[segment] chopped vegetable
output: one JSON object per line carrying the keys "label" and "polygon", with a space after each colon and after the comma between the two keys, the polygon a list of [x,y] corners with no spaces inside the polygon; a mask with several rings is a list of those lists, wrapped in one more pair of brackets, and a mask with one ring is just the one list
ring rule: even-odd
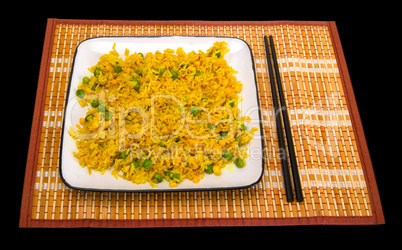
{"label": "chopped vegetable", "polygon": [[201,72],[200,71],[196,71],[195,76],[197,76],[201,75]]}
{"label": "chopped vegetable", "polygon": [[137,160],[133,162],[135,168],[137,168],[141,165],[140,164],[141,159],[137,159]]}
{"label": "chopped vegetable", "polygon": [[199,113],[199,108],[195,107],[191,109],[190,112],[191,114],[195,116],[199,115],[200,111]]}
{"label": "chopped vegetable", "polygon": [[78,89],[76,92],[76,96],[80,98],[81,100],[85,95],[85,91],[81,89]]}
{"label": "chopped vegetable", "polygon": [[227,131],[221,131],[220,134],[222,138],[223,138],[227,137],[228,133]]}
{"label": "chopped vegetable", "polygon": [[236,166],[239,168],[243,168],[245,165],[244,160],[240,158],[237,158],[235,161]]}
{"label": "chopped vegetable", "polygon": [[83,82],[84,84],[88,84],[90,80],[90,78],[86,76],[86,77],[83,78]]}
{"label": "chopped vegetable", "polygon": [[108,121],[112,118],[112,116],[109,112],[105,112],[105,120]]}
{"label": "chopped vegetable", "polygon": [[124,151],[125,152],[120,153],[117,158],[118,159],[126,159],[128,155],[128,152]]}
{"label": "chopped vegetable", "polygon": [[210,174],[214,173],[213,172],[213,165],[211,164],[210,166],[209,164],[205,170],[204,169],[205,173]]}
{"label": "chopped vegetable", "polygon": [[100,104],[102,105],[99,105],[98,111],[101,112],[105,112],[106,110],[106,108],[104,104]]}
{"label": "chopped vegetable", "polygon": [[243,145],[241,141],[240,137],[236,137],[235,139],[236,143],[237,141],[240,148],[242,145]]}
{"label": "chopped vegetable", "polygon": [[172,78],[177,78],[178,76],[178,71],[176,70],[171,70],[170,73],[172,74]]}
{"label": "chopped vegetable", "polygon": [[140,82],[137,78],[133,77],[131,79],[129,79],[135,83],[137,84],[134,86],[135,91],[136,90],[138,90],[140,86]]}
{"label": "chopped vegetable", "polygon": [[142,165],[144,168],[148,170],[153,168],[153,164],[151,160],[148,159],[144,161]]}
{"label": "chopped vegetable", "polygon": [[91,103],[91,106],[95,108],[99,106],[99,100],[97,99],[93,99]]}
{"label": "chopped vegetable", "polygon": [[122,68],[118,65],[117,65],[114,67],[114,71],[117,73],[121,72],[122,70]]}
{"label": "chopped vegetable", "polygon": [[96,78],[99,74],[100,75],[101,70],[98,68],[97,67],[94,71],[94,75]]}
{"label": "chopped vegetable", "polygon": [[94,119],[91,123],[91,127],[95,129],[99,127],[99,122],[95,120]]}
{"label": "chopped vegetable", "polygon": [[152,177],[152,181],[157,184],[157,183],[161,183],[163,181],[163,177],[162,174],[158,173],[157,173]]}
{"label": "chopped vegetable", "polygon": [[171,176],[172,179],[176,179],[178,182],[180,179],[180,174],[178,173],[172,173]]}
{"label": "chopped vegetable", "polygon": [[88,114],[85,118],[85,122],[87,122],[93,119],[94,117],[91,113],[89,116]]}
{"label": "chopped vegetable", "polygon": [[224,152],[222,157],[227,160],[231,160],[233,156],[232,152],[228,151],[226,151]]}

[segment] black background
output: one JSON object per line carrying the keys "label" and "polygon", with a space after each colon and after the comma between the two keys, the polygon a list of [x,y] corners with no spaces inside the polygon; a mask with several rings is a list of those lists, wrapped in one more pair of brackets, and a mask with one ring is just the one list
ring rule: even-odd
{"label": "black background", "polygon": [[[2,19],[4,28],[9,31],[2,36],[4,53],[8,55],[2,72],[9,80],[3,83],[17,93],[18,115],[14,109],[5,111],[7,117],[2,127],[12,129],[11,147],[6,148],[5,159],[12,158],[3,164],[4,170],[12,166],[12,180],[4,178],[9,188],[15,191],[9,202],[15,205],[10,213],[13,217],[12,232],[22,236],[48,237],[49,238],[72,235],[72,239],[84,239],[84,234],[101,242],[108,237],[114,238],[116,233],[119,242],[124,241],[120,236],[129,234],[128,241],[141,242],[142,236],[161,237],[165,235],[173,235],[173,241],[154,242],[155,246],[166,246],[170,245],[194,247],[215,239],[219,242],[248,242],[247,234],[251,234],[253,241],[268,241],[281,244],[299,243],[300,246],[319,240],[327,241],[327,247],[334,244],[349,245],[363,241],[370,244],[378,240],[383,241],[399,236],[391,236],[391,226],[397,225],[398,219],[394,214],[396,202],[400,200],[399,182],[392,180],[401,164],[396,158],[400,155],[396,150],[400,149],[397,139],[399,105],[391,103],[399,99],[390,96],[398,91],[398,78],[400,57],[397,50],[391,50],[394,41],[398,41],[398,27],[392,25],[390,18],[398,18],[398,14],[392,12],[395,6],[383,6],[376,3],[362,6],[359,2],[339,3],[305,2],[296,4],[285,2],[281,5],[277,3],[257,1],[231,2],[150,2],[143,4],[133,1],[129,2],[109,1],[104,3],[96,2],[85,4],[78,2],[52,3],[22,3],[10,9],[10,17],[5,10]],[[385,214],[386,224],[378,226],[311,226],[220,228],[168,228],[115,230],[107,229],[18,229],[21,198],[29,140],[47,18],[133,20],[291,20],[336,21],[368,145]],[[177,240],[187,234],[191,235],[190,241],[196,240],[201,243],[186,244]],[[63,240],[63,244],[68,244],[73,242]],[[393,63],[398,68],[392,69]],[[223,238],[222,234],[229,235]]]}

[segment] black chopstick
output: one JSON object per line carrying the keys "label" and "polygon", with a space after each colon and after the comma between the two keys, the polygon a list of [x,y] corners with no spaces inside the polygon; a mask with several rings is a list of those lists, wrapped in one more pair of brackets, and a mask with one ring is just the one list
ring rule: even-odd
{"label": "black chopstick", "polygon": [[[293,197],[292,186],[290,182],[290,177],[287,159],[287,153],[284,138],[281,119],[281,112],[285,129],[290,161],[290,163],[295,191],[296,201],[300,202],[303,201],[303,196],[298,168],[291,129],[282,87],[279,69],[277,61],[274,43],[272,36],[269,36],[270,44],[270,50],[268,44],[268,39],[264,35],[264,39],[269,75],[274,108],[279,145],[281,152],[281,157],[282,169],[284,180],[286,196],[288,202],[293,202]],[[271,60],[271,52],[275,71],[276,86],[277,86],[281,105],[279,106],[276,91],[274,77]]]}
{"label": "black chopstick", "polygon": [[279,144],[281,160],[282,170],[284,181],[285,190],[286,198],[288,202],[292,202],[294,200],[293,195],[291,182],[287,159],[287,154],[285,146],[285,142],[283,132],[281,118],[281,114],[279,110],[278,98],[277,97],[273,70],[272,68],[271,57],[268,45],[268,41],[266,36],[264,36],[265,47],[269,74],[271,90],[274,108],[275,119],[276,123],[277,133]]}

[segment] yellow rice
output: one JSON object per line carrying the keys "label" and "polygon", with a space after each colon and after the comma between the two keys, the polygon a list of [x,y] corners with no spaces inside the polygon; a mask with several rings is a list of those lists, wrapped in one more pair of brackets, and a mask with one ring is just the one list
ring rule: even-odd
{"label": "yellow rice", "polygon": [[110,169],[113,175],[138,184],[147,182],[153,187],[162,181],[168,181],[170,187],[176,187],[183,179],[188,179],[196,183],[203,179],[206,174],[220,175],[222,168],[231,163],[239,167],[244,167],[245,163],[247,146],[257,128],[247,128],[244,123],[250,117],[241,117],[237,106],[241,102],[240,93],[242,85],[235,77],[236,71],[228,65],[224,57],[228,50],[225,42],[215,42],[213,46],[205,52],[201,51],[185,53],[181,47],[176,50],[167,49],[162,52],[135,53],[131,54],[126,48],[124,61],[117,53],[114,46],[110,52],[101,56],[97,64],[88,69],[92,73],[79,84],[77,92],[86,93],[77,98],[82,107],[88,106],[88,111],[75,127],[70,128],[70,134],[76,141],[78,152],[72,153],[83,167],[103,173]]}

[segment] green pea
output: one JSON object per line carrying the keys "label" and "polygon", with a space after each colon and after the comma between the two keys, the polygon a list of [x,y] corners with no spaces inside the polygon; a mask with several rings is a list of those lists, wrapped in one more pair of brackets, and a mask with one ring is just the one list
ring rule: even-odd
{"label": "green pea", "polygon": [[237,141],[240,148],[242,145],[243,145],[241,141],[240,137],[236,137],[235,139],[236,143]]}
{"label": "green pea", "polygon": [[83,82],[84,84],[88,84],[90,80],[90,78],[86,76],[86,77],[83,78]]}
{"label": "green pea", "polygon": [[243,123],[241,126],[241,131],[246,131],[247,129],[247,125],[246,127]]}
{"label": "green pea", "polygon": [[124,151],[125,152],[120,153],[117,158],[118,159],[126,159],[128,155],[128,152]]}
{"label": "green pea", "polygon": [[138,90],[140,86],[140,81],[136,78],[132,77],[130,80],[136,83],[136,85],[134,87],[135,90]]}
{"label": "green pea", "polygon": [[157,184],[157,183],[161,183],[163,181],[163,177],[162,174],[158,173],[157,173],[152,177],[152,181]]}
{"label": "green pea", "polygon": [[91,106],[95,108],[99,106],[99,100],[95,99],[93,99],[91,103]]}
{"label": "green pea", "polygon": [[178,71],[176,70],[171,70],[170,73],[172,74],[172,78],[177,78],[178,76]]}
{"label": "green pea", "polygon": [[100,75],[101,70],[98,68],[97,67],[94,71],[94,75],[96,78],[99,74]]}
{"label": "green pea", "polygon": [[137,160],[133,162],[135,168],[137,168],[141,165],[140,164],[141,159],[137,159]]}
{"label": "green pea", "polygon": [[235,161],[235,165],[239,168],[243,168],[245,165],[244,160],[240,158],[237,158]]}
{"label": "green pea", "polygon": [[112,118],[112,116],[109,112],[105,112],[105,120],[108,121]]}
{"label": "green pea", "polygon": [[195,116],[199,115],[200,111],[199,113],[199,108],[195,107],[191,109],[190,112],[191,114]]}
{"label": "green pea", "polygon": [[209,164],[205,170],[204,169],[205,173],[210,174],[214,173],[213,172],[213,165],[211,164],[210,166]]}
{"label": "green pea", "polygon": [[81,89],[78,89],[76,92],[76,96],[80,98],[81,100],[85,95],[85,91]]}
{"label": "green pea", "polygon": [[122,70],[122,68],[118,65],[117,65],[114,67],[114,71],[117,73],[121,72]]}
{"label": "green pea", "polygon": [[224,152],[222,157],[227,160],[231,160],[233,156],[232,152],[228,151],[226,151]]}
{"label": "green pea", "polygon": [[196,71],[195,76],[197,76],[201,75],[201,72],[200,71]]}
{"label": "green pea", "polygon": [[106,108],[104,104],[101,104],[98,109],[99,112],[105,112],[106,110]]}
{"label": "green pea", "polygon": [[144,161],[142,165],[144,168],[148,170],[153,168],[153,165],[151,160],[148,159]]}
{"label": "green pea", "polygon": [[171,173],[171,177],[172,179],[176,179],[178,182],[180,179],[180,174],[178,173]]}
{"label": "green pea", "polygon": [[162,74],[167,70],[163,68],[161,69],[160,70],[160,75],[164,75]]}
{"label": "green pea", "polygon": [[220,134],[221,138],[223,138],[227,137],[228,133],[227,131],[221,131]]}

